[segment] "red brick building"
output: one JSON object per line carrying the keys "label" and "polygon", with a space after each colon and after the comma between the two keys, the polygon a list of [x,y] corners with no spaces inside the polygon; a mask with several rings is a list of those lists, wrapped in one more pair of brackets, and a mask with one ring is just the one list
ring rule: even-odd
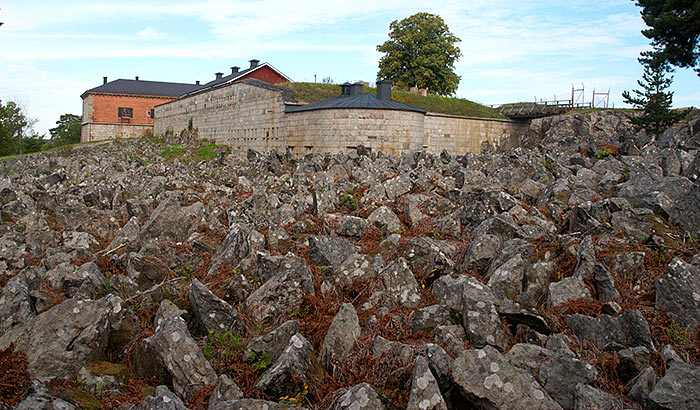
{"label": "red brick building", "polygon": [[154,107],[194,92],[214,88],[249,78],[253,78],[273,84],[291,81],[288,77],[267,63],[259,64],[259,60],[250,60],[250,68],[242,70],[238,67],[231,67],[231,74],[225,76],[221,73],[216,73],[214,80],[202,85],[198,81],[194,84],[150,81],[121,79],[109,82],[105,76],[102,85],[86,91],[82,94],[83,108],[81,142],[93,141],[116,138],[130,138],[143,136],[153,132],[153,117]]}

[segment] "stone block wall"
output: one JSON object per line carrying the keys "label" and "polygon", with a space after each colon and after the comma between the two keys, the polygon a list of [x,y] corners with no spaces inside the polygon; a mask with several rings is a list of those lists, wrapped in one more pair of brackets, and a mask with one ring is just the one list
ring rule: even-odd
{"label": "stone block wall", "polygon": [[149,125],[127,124],[102,124],[88,123],[81,126],[81,142],[97,141],[117,138],[136,138],[148,135],[152,135],[153,130],[153,126]]}
{"label": "stone block wall", "polygon": [[189,127],[190,119],[193,127],[199,130],[199,138],[206,138],[211,142],[230,145],[232,150],[245,152],[249,148],[264,152],[282,147],[280,136],[280,122],[284,114],[284,102],[281,94],[275,90],[243,83],[236,83],[160,105],[155,108],[155,116],[154,135],[163,135],[170,132],[178,134]]}
{"label": "stone block wall", "polygon": [[330,109],[324,110],[306,111],[287,113],[281,127],[286,132],[286,144],[295,154],[302,155],[314,151],[336,153],[353,149],[361,144],[373,150],[393,154],[423,150],[423,132],[424,114],[416,112],[388,110],[352,109]]}
{"label": "stone block wall", "polygon": [[425,143],[427,151],[438,153],[445,149],[454,156],[469,152],[476,153],[481,152],[482,144],[487,143],[494,145],[504,144],[512,145],[511,139],[516,139],[527,128],[527,124],[515,122],[510,120],[454,116],[436,113],[428,113],[425,117]]}

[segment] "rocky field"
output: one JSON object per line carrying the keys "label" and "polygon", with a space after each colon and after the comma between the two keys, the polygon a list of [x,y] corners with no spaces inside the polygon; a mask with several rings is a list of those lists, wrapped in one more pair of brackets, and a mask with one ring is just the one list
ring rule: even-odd
{"label": "rocky field", "polygon": [[535,120],[518,149],[457,156],[416,153],[395,157],[360,149],[347,154],[292,157],[282,153],[249,153],[243,158],[228,155],[224,147],[171,145],[156,139],[115,141],[0,162],[0,409],[285,409],[299,406],[310,409],[700,409],[700,116],[697,112],[656,139],[633,131],[623,113],[608,111]]}

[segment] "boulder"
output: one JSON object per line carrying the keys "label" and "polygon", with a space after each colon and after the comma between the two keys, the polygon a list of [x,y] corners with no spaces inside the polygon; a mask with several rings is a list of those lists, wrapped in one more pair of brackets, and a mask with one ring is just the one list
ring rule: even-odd
{"label": "boulder", "polygon": [[278,327],[266,334],[251,339],[247,344],[243,354],[244,358],[250,362],[256,358],[267,355],[272,362],[276,361],[287,346],[288,342],[293,335],[299,332],[299,322],[296,320],[288,320]]}
{"label": "boulder", "polygon": [[596,370],[592,365],[576,359],[570,355],[565,351],[559,351],[540,364],[538,378],[539,382],[542,386],[557,403],[564,409],[573,409],[577,395],[576,394],[578,384],[589,384],[596,378],[597,374]]}
{"label": "boulder", "polygon": [[463,309],[463,325],[466,331],[467,337],[472,347],[479,348],[489,345],[496,347],[500,350],[504,350],[509,343],[510,333],[503,323],[497,311],[496,305],[497,301],[490,289],[473,278],[468,278],[463,287],[462,303]]}
{"label": "boulder", "polygon": [[263,375],[255,386],[270,396],[277,397],[289,396],[293,397],[297,394],[307,389],[313,395],[317,385],[323,378],[324,372],[318,361],[311,345],[299,332],[290,338],[287,346],[280,356],[274,363]]}
{"label": "boulder", "polygon": [[333,408],[333,410],[362,410],[366,409],[379,410],[389,410],[390,408],[386,402],[368,383],[360,383],[350,388],[337,399]]}
{"label": "boulder", "polygon": [[409,307],[414,307],[420,302],[421,298],[418,288],[418,284],[414,276],[405,259],[400,257],[379,273],[387,293],[393,304]]}
{"label": "boulder", "polygon": [[649,401],[654,405],[661,409],[687,410],[700,408],[700,367],[691,365],[678,361],[673,361],[663,377],[655,385],[648,396]]}
{"label": "boulder", "polygon": [[679,258],[674,258],[669,264],[665,272],[657,278],[655,282],[656,294],[656,309],[667,309],[672,315],[676,321],[684,327],[691,327],[700,325],[700,269],[692,265],[685,262]]}
{"label": "boulder", "polygon": [[340,308],[329,327],[320,349],[320,363],[331,373],[336,363],[343,363],[357,340],[361,334],[361,329],[358,317],[356,311],[351,303],[343,303]]}
{"label": "boulder", "polygon": [[204,285],[196,278],[192,280],[188,293],[188,297],[194,314],[206,331],[215,334],[220,333],[224,333],[230,330],[236,335],[239,336],[243,334],[244,328],[236,310],[226,302],[215,295]]}
{"label": "boulder", "polygon": [[341,238],[322,236],[308,236],[309,248],[308,254],[310,263],[322,266],[340,266],[349,256],[358,252],[358,248],[347,240]]}
{"label": "boulder", "polygon": [[602,314],[597,318],[578,314],[564,316],[567,325],[581,342],[587,342],[599,348],[617,347],[621,348],[628,347],[642,346],[652,351],[656,351],[650,332],[649,325],[639,311],[633,310],[628,310],[616,317]]}
{"label": "boulder", "polygon": [[418,356],[415,362],[411,384],[411,390],[406,410],[424,410],[428,409],[435,410],[447,410],[447,405],[441,394],[437,381],[431,372],[426,358],[422,356]]}

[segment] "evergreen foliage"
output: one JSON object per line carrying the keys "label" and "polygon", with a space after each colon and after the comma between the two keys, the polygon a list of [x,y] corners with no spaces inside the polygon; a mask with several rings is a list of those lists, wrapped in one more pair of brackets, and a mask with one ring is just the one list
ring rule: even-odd
{"label": "evergreen foliage", "polygon": [[390,25],[389,40],[377,46],[377,50],[384,54],[379,63],[378,78],[392,81],[395,86],[405,88],[416,86],[420,88],[427,88],[429,92],[441,95],[453,95],[457,88],[460,78],[454,71],[454,65],[461,55],[460,49],[454,44],[462,41],[451,33],[441,17],[428,13],[418,13],[399,21],[393,21]]}
{"label": "evergreen foliage", "polygon": [[624,91],[622,95],[625,102],[642,111],[641,115],[632,117],[631,120],[638,130],[643,129],[654,135],[658,135],[677,122],[685,116],[685,111],[671,111],[673,91],[667,91],[671,84],[673,77],[666,77],[666,73],[672,71],[666,63],[659,64],[649,58],[641,58],[640,62],[644,68],[643,79],[636,82],[643,90]]}
{"label": "evergreen foliage", "polygon": [[63,114],[56,123],[57,127],[49,129],[49,132],[51,136],[51,140],[49,144],[52,147],[80,143],[81,127],[81,116],[70,114]]}
{"label": "evergreen foliage", "polygon": [[646,54],[646,56],[654,59],[657,64],[665,62],[678,67],[687,68],[693,68],[700,76],[700,0],[637,0],[636,5],[642,8],[641,13],[643,19],[649,28],[641,32],[651,40],[654,51]]}

